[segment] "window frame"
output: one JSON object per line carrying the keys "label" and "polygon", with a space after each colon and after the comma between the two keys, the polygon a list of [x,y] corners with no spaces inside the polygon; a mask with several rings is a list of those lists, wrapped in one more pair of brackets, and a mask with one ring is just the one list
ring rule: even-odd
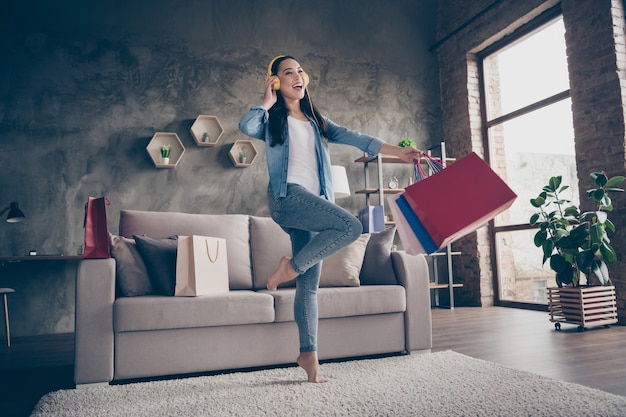
{"label": "window frame", "polygon": [[[482,142],[487,162],[492,161],[489,139],[489,129],[505,122],[533,112],[563,100],[571,98],[570,89],[568,89],[497,117],[491,120],[487,120],[488,114],[487,93],[486,89],[484,63],[485,59],[491,55],[531,35],[540,28],[558,18],[563,18],[560,5],[547,11],[532,21],[480,51],[476,53],[480,102],[481,126]],[[501,293],[498,246],[497,241],[497,234],[503,232],[511,232],[535,229],[530,223],[520,224],[515,224],[496,226],[495,221],[491,220],[490,227],[491,266],[493,273],[494,305],[527,309],[531,310],[548,311],[547,304],[506,300],[501,300]]]}

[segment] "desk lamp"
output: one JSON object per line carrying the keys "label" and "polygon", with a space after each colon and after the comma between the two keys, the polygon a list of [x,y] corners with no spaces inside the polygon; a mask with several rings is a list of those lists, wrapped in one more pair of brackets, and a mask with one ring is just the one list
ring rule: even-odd
{"label": "desk lamp", "polygon": [[8,216],[7,214],[6,222],[11,223],[15,223],[23,221],[25,219],[25,215],[23,213],[19,208],[17,202],[11,202],[9,206],[0,211],[0,216],[1,216],[8,211]]}

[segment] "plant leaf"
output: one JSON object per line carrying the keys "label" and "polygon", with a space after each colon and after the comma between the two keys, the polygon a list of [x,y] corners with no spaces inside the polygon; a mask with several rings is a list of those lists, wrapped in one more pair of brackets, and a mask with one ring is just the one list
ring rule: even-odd
{"label": "plant leaf", "polygon": [[593,190],[592,197],[596,202],[601,202],[605,196],[605,194],[604,189],[600,188]]}
{"label": "plant leaf", "polygon": [[610,219],[607,218],[604,224],[605,228],[609,230],[614,233],[615,231],[615,226]]}
{"label": "plant leaf", "polygon": [[607,285],[610,281],[608,269],[605,263],[601,260],[598,259],[593,262],[592,266],[592,270],[594,274],[598,279],[601,285]]}
{"label": "plant leaf", "polygon": [[537,221],[539,220],[540,214],[541,213],[536,213],[531,216],[530,221],[529,221],[532,226],[536,225]]}
{"label": "plant leaf", "polygon": [[601,242],[605,233],[604,227],[600,224],[597,223],[592,225],[591,226],[589,230],[589,236],[591,237],[591,241],[594,242]]}
{"label": "plant leaf", "polygon": [[603,243],[600,247],[600,252],[605,261],[612,264],[616,262],[617,260],[617,256],[615,251],[610,245]]}
{"label": "plant leaf", "polygon": [[543,197],[539,196],[538,197],[534,199],[530,199],[530,202],[533,207],[538,208],[539,208],[545,204],[545,200]]}
{"label": "plant leaf", "polygon": [[594,252],[589,249],[578,252],[576,255],[576,263],[578,266],[579,270],[584,271],[588,269],[591,265],[594,259]]}
{"label": "plant leaf", "polygon": [[540,230],[535,234],[534,239],[534,243],[536,247],[541,247],[546,240],[547,238],[547,232],[544,230]]}
{"label": "plant leaf", "polygon": [[[616,186],[622,183],[626,178],[626,177],[622,176],[614,176],[608,180],[604,187],[608,190],[608,189]],[[622,192],[625,190],[621,189],[617,189],[614,191],[618,192]]]}
{"label": "plant leaf", "polygon": [[594,181],[599,187],[604,187],[608,180],[606,176],[603,172],[595,172],[589,175],[591,176],[591,177]]}
{"label": "plant leaf", "polygon": [[557,275],[557,281],[567,285],[571,283],[573,279],[573,274],[574,270],[571,264],[566,261],[564,257],[558,254],[550,256],[550,265],[551,269],[555,271]]}
{"label": "plant leaf", "polygon": [[543,262],[545,263],[546,260],[551,257],[554,249],[554,245],[552,241],[548,239],[549,240],[545,240],[541,246],[543,250]]}
{"label": "plant leaf", "polygon": [[562,176],[558,176],[554,177],[551,177],[548,185],[550,189],[550,191],[554,192],[555,191],[558,189],[562,181]]}

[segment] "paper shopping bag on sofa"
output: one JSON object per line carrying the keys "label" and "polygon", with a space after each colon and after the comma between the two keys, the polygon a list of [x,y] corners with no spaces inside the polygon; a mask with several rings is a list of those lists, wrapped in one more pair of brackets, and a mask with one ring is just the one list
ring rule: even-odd
{"label": "paper shopping bag on sofa", "polygon": [[226,239],[211,237],[192,235],[194,236],[179,236],[178,240],[176,272],[175,296],[197,296],[218,293],[229,292],[229,280],[227,258]]}
{"label": "paper shopping bag on sofa", "polygon": [[85,232],[83,257],[90,259],[110,258],[110,251],[108,231],[106,215],[106,206],[110,205],[110,201],[105,197],[89,197],[85,206],[84,228]]}
{"label": "paper shopping bag on sofa", "polygon": [[387,196],[388,205],[393,216],[403,249],[409,254],[414,255],[422,253],[426,253],[426,251],[414,233],[408,221],[404,216],[398,205],[397,201],[403,192],[399,194],[393,194]]}
{"label": "paper shopping bag on sofa", "polygon": [[403,196],[437,246],[442,248],[461,237],[479,228],[512,205],[517,196],[499,176],[476,153],[471,153],[440,171],[406,188]]}

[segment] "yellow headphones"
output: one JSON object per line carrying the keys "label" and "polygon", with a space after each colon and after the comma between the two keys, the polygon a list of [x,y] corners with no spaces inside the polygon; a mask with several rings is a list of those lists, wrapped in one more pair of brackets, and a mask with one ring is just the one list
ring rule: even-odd
{"label": "yellow headphones", "polygon": [[[276,77],[274,79],[274,83],[272,87],[273,90],[279,90],[280,88],[280,80],[277,75],[272,73],[272,67],[276,60],[285,57],[285,55],[278,55],[270,61],[270,62],[267,69],[267,74],[272,77]],[[306,89],[309,83],[309,77],[307,73],[303,71],[302,76],[304,84],[304,88]]]}

